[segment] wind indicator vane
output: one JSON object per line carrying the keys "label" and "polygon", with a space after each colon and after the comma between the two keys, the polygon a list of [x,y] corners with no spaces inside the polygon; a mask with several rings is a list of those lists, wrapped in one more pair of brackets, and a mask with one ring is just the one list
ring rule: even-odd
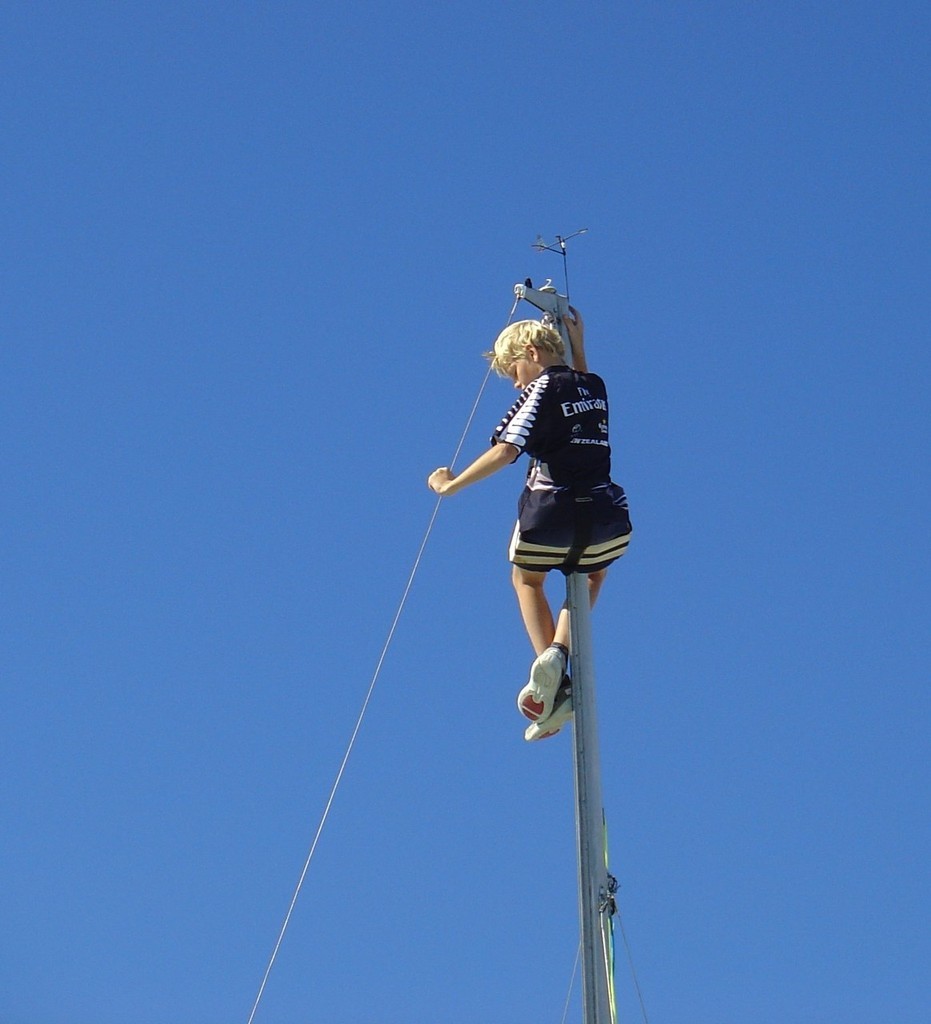
{"label": "wind indicator vane", "polygon": [[568,302],[569,292],[568,264],[566,243],[571,239],[588,232],[588,228],[582,228],[570,235],[566,236],[557,235],[553,243],[547,243],[542,235],[538,235],[531,247],[538,252],[554,252],[562,255],[565,284],[565,295]]}
{"label": "wind indicator vane", "polygon": [[571,239],[587,232],[589,228],[582,228],[568,236],[563,236],[557,235],[553,243],[548,243],[544,240],[543,236],[539,234],[531,247],[537,252],[550,251],[565,254],[566,250],[566,242]]}

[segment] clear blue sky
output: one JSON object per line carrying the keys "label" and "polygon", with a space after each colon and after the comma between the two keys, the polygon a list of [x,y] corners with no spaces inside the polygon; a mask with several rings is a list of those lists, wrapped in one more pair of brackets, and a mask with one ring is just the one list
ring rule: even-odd
{"label": "clear blue sky", "polygon": [[[616,476],[630,494],[636,535],[627,558],[613,570],[594,618],[605,799],[623,919],[651,1024],[926,1024],[931,1003],[929,906],[929,236],[930,13],[925,2],[391,4],[11,2],[0,13],[3,220],[0,367],[2,444],[0,1024],[244,1024],[434,504],[424,478],[451,457],[485,371],[480,355],[506,320],[515,281],[562,277],[559,258],[531,251],[533,238],[589,229],[571,248],[571,297],[585,314],[591,365],[609,381]],[[535,1024],[561,1021],[578,940],[569,737],[527,746],[513,701],[529,662],[504,558],[522,472],[517,469],[444,502],[256,1020],[257,1024]],[[477,455],[514,394],[497,379],[485,390],[463,457]],[[617,971],[622,1022],[641,1020],[624,956]]]}

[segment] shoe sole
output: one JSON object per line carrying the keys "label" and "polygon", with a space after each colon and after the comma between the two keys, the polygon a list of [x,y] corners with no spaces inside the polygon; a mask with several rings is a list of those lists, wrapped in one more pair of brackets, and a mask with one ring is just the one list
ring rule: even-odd
{"label": "shoe sole", "polygon": [[525,730],[524,737],[526,741],[533,742],[548,738],[557,734],[573,718],[571,691],[563,700],[555,705],[552,714],[546,719],[541,722],[535,722]]}
{"label": "shoe sole", "polygon": [[537,701],[530,693],[520,700],[519,705],[519,709],[524,716],[534,723],[544,716],[545,706],[545,702]]}
{"label": "shoe sole", "polygon": [[531,669],[531,679],[518,696],[518,707],[521,713],[532,722],[536,722],[551,715],[562,678],[553,683],[548,666],[540,665],[535,661]]}

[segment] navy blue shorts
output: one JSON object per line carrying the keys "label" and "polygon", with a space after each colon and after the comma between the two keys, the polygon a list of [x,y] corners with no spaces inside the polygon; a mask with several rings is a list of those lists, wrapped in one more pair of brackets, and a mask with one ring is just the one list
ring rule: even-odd
{"label": "navy blue shorts", "polygon": [[632,534],[626,495],[618,485],[610,484],[581,494],[566,491],[523,491],[518,506],[518,521],[514,529],[509,550],[509,560],[518,567],[533,571],[545,572],[556,569],[566,572],[592,573],[605,568],[625,553]]}

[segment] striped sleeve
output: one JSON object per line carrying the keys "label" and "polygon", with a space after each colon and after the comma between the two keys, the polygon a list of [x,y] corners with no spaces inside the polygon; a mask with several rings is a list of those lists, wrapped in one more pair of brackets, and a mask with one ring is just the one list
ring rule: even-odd
{"label": "striped sleeve", "polygon": [[544,374],[531,382],[508,412],[493,434],[492,443],[510,443],[523,452],[534,429],[549,379],[548,375]]}

